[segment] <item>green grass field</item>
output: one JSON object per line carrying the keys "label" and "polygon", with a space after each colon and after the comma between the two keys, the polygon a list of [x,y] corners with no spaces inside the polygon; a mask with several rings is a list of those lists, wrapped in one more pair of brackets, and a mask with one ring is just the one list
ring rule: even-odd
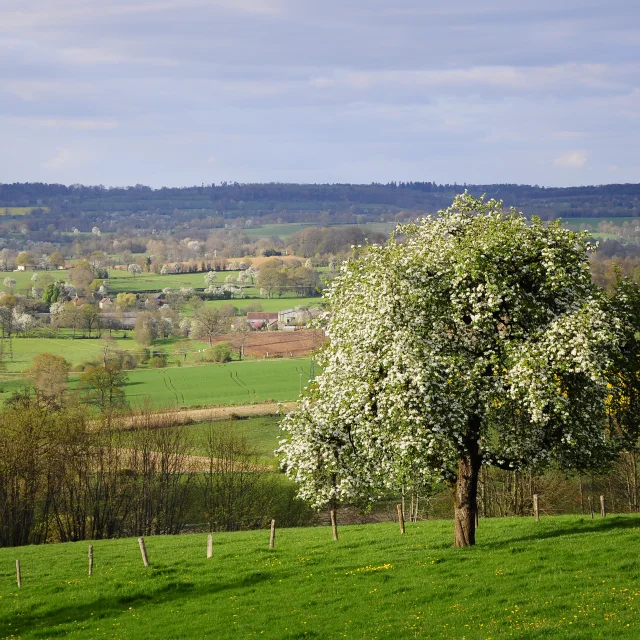
{"label": "green grass field", "polygon": [[[476,640],[495,640],[503,638],[580,640],[639,637],[640,560],[637,545],[640,517],[631,515],[594,520],[568,516],[544,518],[537,524],[531,517],[481,520],[477,547],[460,550],[452,549],[452,521],[407,522],[407,533],[401,537],[396,523],[340,527],[340,541],[333,543],[329,527],[277,530],[275,550],[268,550],[268,531],[214,534],[213,558],[207,560],[205,534],[146,538],[151,566],[143,568],[136,539],[94,541],[95,570],[91,579],[87,575],[87,542],[0,549],[0,637],[7,638],[274,638],[432,638]],[[23,587],[18,590],[15,580],[15,558],[21,561]]]}
{"label": "green grass field", "polygon": [[4,286],[4,279],[8,277],[15,280],[17,284],[13,288],[13,292],[19,292],[27,286],[30,294],[31,287],[35,284],[30,280],[35,272],[41,278],[49,278],[53,281],[61,280],[68,281],[68,271],[64,270],[50,270],[48,271],[40,270],[34,271],[4,271],[0,272],[0,290],[9,292],[11,288]]}
{"label": "green grass field", "polygon": [[247,441],[260,457],[262,463],[276,465],[277,461],[274,455],[274,451],[278,446],[278,441],[282,434],[279,427],[280,416],[271,415],[232,420],[220,420],[213,423],[205,422],[188,425],[184,427],[186,433],[192,444],[192,452],[196,455],[207,455],[207,448],[208,436],[212,426],[217,429],[228,430],[242,437],[246,437]]}
{"label": "green grass field", "polygon": [[0,206],[0,215],[7,216],[22,216],[30,214],[34,209],[42,209],[47,212],[49,211],[48,207],[10,207]]}
{"label": "green grass field", "polygon": [[[20,373],[30,366],[35,355],[39,353],[50,353],[64,357],[73,365],[86,361],[91,361],[100,358],[107,343],[103,340],[95,339],[44,338],[19,337],[11,339],[11,345],[13,352],[13,360],[9,356],[9,341],[5,339],[4,344],[4,362],[7,373]],[[134,332],[128,331],[126,339],[115,338],[108,343],[109,348],[132,351],[139,350],[140,346],[132,338]],[[121,331],[115,334],[120,335]]]}
{"label": "green grass field", "polygon": [[207,301],[204,305],[216,308],[230,304],[238,308],[241,315],[245,315],[248,305],[260,304],[262,312],[276,312],[301,306],[312,308],[315,307],[322,307],[324,301],[322,297],[303,297],[291,296],[293,297],[248,299],[217,300]]}
{"label": "green grass field", "polygon": [[210,405],[242,405],[256,402],[296,400],[300,391],[300,385],[306,385],[309,379],[310,359],[276,359],[272,360],[246,361],[176,368],[139,370],[129,372],[129,382],[125,388],[127,398],[132,405],[139,405],[148,399],[155,408],[171,407],[184,407]]}
{"label": "green grass field", "polygon": [[[153,273],[142,273],[136,276],[124,270],[113,270],[109,270],[109,294],[116,294],[120,292],[161,291],[166,288],[177,289],[184,287],[205,288],[204,273],[189,273],[160,275]],[[222,284],[226,276],[238,273],[229,271],[230,272],[216,272],[218,282]]]}
{"label": "green grass field", "polygon": [[283,239],[300,231],[305,228],[317,226],[313,224],[297,223],[289,223],[277,224],[267,224],[261,227],[247,229],[243,229],[241,232],[251,238],[258,238],[276,236]]}

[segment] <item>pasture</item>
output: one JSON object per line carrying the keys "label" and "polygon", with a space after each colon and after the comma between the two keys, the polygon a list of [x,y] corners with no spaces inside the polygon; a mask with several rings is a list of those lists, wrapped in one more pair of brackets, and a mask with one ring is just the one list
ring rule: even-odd
{"label": "pasture", "polygon": [[277,359],[253,361],[236,361],[224,364],[210,364],[177,368],[136,370],[129,372],[129,381],[125,388],[127,399],[133,406],[142,405],[147,399],[155,409],[215,405],[244,405],[259,402],[296,400],[301,388],[308,384],[310,372],[310,359]]}
{"label": "pasture", "polygon": [[287,294],[282,297],[264,298],[220,300],[205,301],[205,305],[214,308],[220,308],[221,306],[230,304],[238,308],[240,315],[246,315],[249,306],[254,307],[259,304],[263,312],[277,312],[298,307],[299,306],[310,308],[321,308],[325,300],[321,296],[313,297],[300,297]]}
{"label": "pasture", "polygon": [[248,443],[260,457],[263,464],[277,464],[274,452],[279,445],[278,440],[282,436],[279,426],[280,416],[268,415],[231,420],[217,420],[213,422],[203,422],[184,426],[184,430],[192,445],[192,454],[197,455],[207,455],[207,446],[209,434],[212,424],[216,429],[227,430],[246,439]]}
{"label": "pasture", "polygon": [[0,206],[0,215],[7,216],[24,216],[29,214],[35,209],[41,209],[46,212],[50,211],[48,207],[37,207],[29,206],[25,207],[13,206]]}
{"label": "pasture", "polygon": [[[640,559],[636,550],[640,524],[637,514],[592,520],[574,516],[548,517],[536,523],[532,518],[482,519],[480,525],[476,548],[452,549],[452,521],[408,522],[405,536],[399,535],[397,522],[339,527],[340,541],[332,542],[330,527],[277,529],[274,550],[268,549],[268,530],[213,534],[213,558],[206,559],[206,534],[146,538],[150,567],[143,567],[136,538],[94,541],[95,564],[92,578],[87,576],[87,542],[0,549],[0,637],[41,638],[286,638],[429,638],[483,640],[502,638],[579,640],[638,637]],[[16,587],[15,560],[21,559],[22,589]]]}
{"label": "pasture", "polygon": [[[190,273],[168,274],[163,275],[144,272],[135,276],[127,271],[118,269],[110,269],[109,274],[109,294],[124,292],[154,291],[159,292],[166,288],[177,289],[187,287],[203,289],[207,286],[204,279],[205,273]],[[217,276],[216,282],[223,283],[225,278],[230,274],[237,275],[238,272],[224,271],[226,272],[215,272]]]}
{"label": "pasture", "polygon": [[[44,280],[45,282],[49,280],[52,282],[60,280],[64,281],[68,281],[68,270],[50,270],[46,271],[42,270],[28,271],[4,271],[0,272],[0,290],[7,292],[19,293],[23,291],[27,290],[29,294],[34,283],[31,279],[35,272],[39,276],[40,280],[37,286],[42,286]],[[3,280],[8,277],[16,280],[16,285],[12,288],[5,286]]]}
{"label": "pasture", "polygon": [[[30,366],[35,355],[42,353],[49,353],[64,357],[74,366],[86,361],[92,361],[99,360],[103,355],[105,348],[132,351],[140,350],[140,346],[132,339],[132,332],[126,332],[129,338],[113,338],[107,342],[99,339],[72,339],[66,335],[68,331],[60,332],[62,337],[18,337],[4,340],[3,353],[5,372],[12,374],[21,373]],[[12,351],[13,358],[9,357]]]}

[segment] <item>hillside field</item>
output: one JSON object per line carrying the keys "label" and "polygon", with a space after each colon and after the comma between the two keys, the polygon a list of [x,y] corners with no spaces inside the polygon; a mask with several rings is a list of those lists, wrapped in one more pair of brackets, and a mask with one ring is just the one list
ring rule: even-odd
{"label": "hillside field", "polygon": [[135,406],[149,400],[154,408],[165,408],[213,405],[244,405],[256,402],[296,400],[302,387],[308,383],[310,371],[310,359],[276,359],[271,360],[245,361],[177,368],[139,370],[129,371],[129,381],[125,388],[128,401]]}
{"label": "hillside field", "polygon": [[[407,535],[399,535],[397,523],[340,527],[340,542],[333,542],[328,527],[277,530],[275,550],[268,550],[268,530],[214,534],[213,559],[206,560],[206,534],[146,538],[151,567],[143,568],[136,539],[94,541],[95,566],[92,578],[87,577],[87,542],[0,549],[0,637],[5,638],[279,638],[427,638],[493,640],[500,638],[583,640],[607,638],[638,638],[640,557],[637,548],[640,520],[636,514],[593,520],[568,516],[543,518],[538,524],[531,518],[481,519],[476,548],[452,549],[452,521],[407,522]],[[21,560],[23,587],[16,588],[15,559]]]}

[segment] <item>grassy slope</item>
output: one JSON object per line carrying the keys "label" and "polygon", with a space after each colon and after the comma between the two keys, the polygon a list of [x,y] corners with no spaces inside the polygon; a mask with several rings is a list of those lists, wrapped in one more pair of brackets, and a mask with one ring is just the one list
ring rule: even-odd
{"label": "grassy slope", "polygon": [[282,436],[278,424],[281,418],[280,416],[269,415],[237,420],[223,420],[212,422],[205,422],[188,425],[184,427],[192,444],[192,452],[197,455],[207,455],[207,445],[209,433],[212,426],[217,430],[229,431],[246,438],[251,447],[255,449],[264,464],[278,464],[273,452],[278,446],[278,440]]}
{"label": "grassy slope", "polygon": [[[73,365],[86,361],[90,361],[101,358],[106,343],[102,340],[95,339],[45,338],[27,338],[19,337],[12,339],[13,359],[9,359],[9,350],[8,341],[5,341],[5,364],[7,373],[20,373],[30,366],[35,355],[39,353],[50,353],[64,357]],[[139,350],[140,346],[131,338],[124,339],[116,338],[108,342],[110,348],[122,350]],[[130,337],[133,332],[127,332]],[[171,354],[171,348],[167,349]]]}
{"label": "grassy slope", "polygon": [[[94,544],[96,561],[93,578],[86,577],[86,543],[0,550],[0,637],[47,638],[56,636],[92,638],[307,638],[448,638],[483,639],[513,637],[521,639],[638,638],[639,557],[636,543],[640,529],[638,516],[614,516],[593,521],[569,516],[543,519],[539,524],[528,518],[482,520],[476,549],[451,549],[452,522],[442,521],[408,524],[406,536],[400,536],[394,523],[341,527],[339,543],[332,542],[329,528],[278,530],[275,551],[268,550],[268,531],[215,534],[213,559],[205,559],[206,535],[147,538],[151,567],[143,569],[136,539],[98,541]],[[23,589],[15,588],[15,558],[22,560]]]}
{"label": "grassy slope", "polygon": [[276,312],[294,308],[301,306],[311,308],[321,308],[325,300],[321,297],[306,297],[289,296],[280,298],[241,299],[223,300],[207,301],[204,305],[219,308],[223,305],[231,304],[240,310],[240,315],[246,314],[246,308],[251,304],[259,303],[263,312]]}
{"label": "grassy slope", "polygon": [[[161,291],[166,288],[177,289],[184,287],[202,288],[206,286],[204,279],[205,273],[189,273],[160,275],[153,273],[145,273],[135,276],[124,270],[117,270],[111,269],[109,273],[109,290],[111,295],[122,291],[133,292],[152,290]],[[223,284],[226,276],[232,274],[237,276],[237,272],[216,272],[218,283]]]}
{"label": "grassy slope", "polygon": [[129,373],[129,382],[126,388],[127,398],[132,404],[141,403],[148,398],[155,407],[195,406],[216,404],[225,405],[239,405],[270,400],[277,401],[293,400],[298,397],[302,372],[302,385],[307,384],[309,372],[309,359],[279,359],[274,360],[247,361],[167,369],[136,370]]}

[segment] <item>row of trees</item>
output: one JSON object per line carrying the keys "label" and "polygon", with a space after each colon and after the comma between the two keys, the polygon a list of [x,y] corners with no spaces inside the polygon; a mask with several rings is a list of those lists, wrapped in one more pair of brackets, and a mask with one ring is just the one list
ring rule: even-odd
{"label": "row of trees", "polygon": [[204,442],[205,455],[191,456],[192,444],[185,429],[174,426],[164,417],[145,411],[135,414],[107,414],[89,419],[82,407],[73,405],[54,409],[27,398],[0,412],[0,547],[50,542],[183,532],[187,523],[197,523],[202,530],[227,531],[259,527],[275,514],[283,524],[295,524],[310,516],[293,498],[292,492],[282,488],[274,474],[262,467],[256,454],[243,438],[225,428],[212,426]]}

